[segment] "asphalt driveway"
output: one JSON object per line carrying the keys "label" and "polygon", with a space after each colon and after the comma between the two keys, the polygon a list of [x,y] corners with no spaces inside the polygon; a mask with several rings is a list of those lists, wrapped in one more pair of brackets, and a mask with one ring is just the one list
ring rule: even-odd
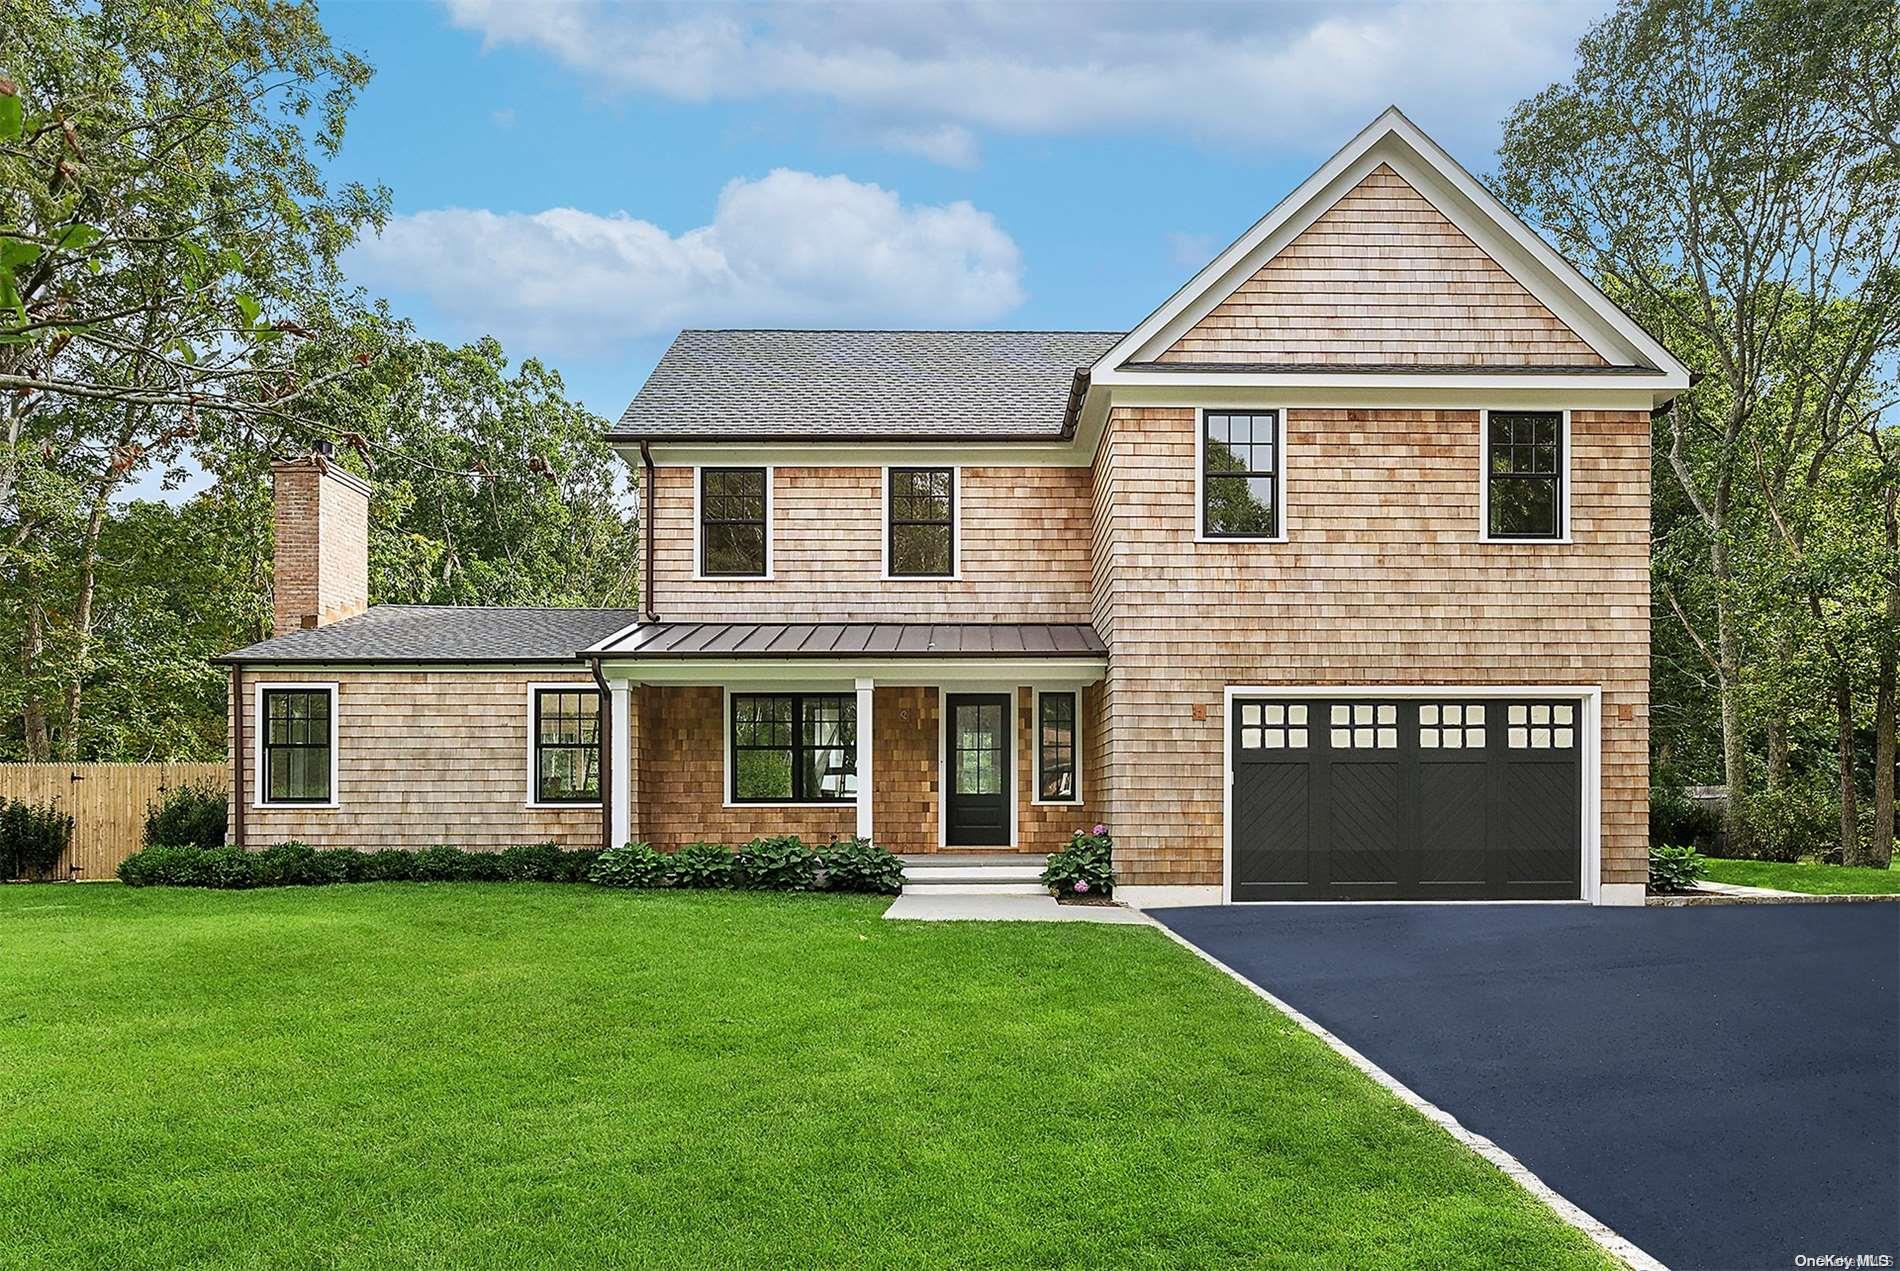
{"label": "asphalt driveway", "polygon": [[1574,905],[1263,905],[1155,910],[1151,916],[1331,1030],[1415,1091],[1512,1153],[1559,1192],[1665,1263],[1678,1268],[1792,1267],[1800,1254],[1900,1255],[1900,904],[1862,903],[1603,909]]}

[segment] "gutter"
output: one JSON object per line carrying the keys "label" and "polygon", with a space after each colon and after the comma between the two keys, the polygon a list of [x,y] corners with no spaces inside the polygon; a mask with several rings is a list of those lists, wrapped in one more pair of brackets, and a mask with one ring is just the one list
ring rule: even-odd
{"label": "gutter", "polygon": [[619,846],[610,842],[612,830],[612,803],[613,789],[611,777],[615,760],[612,749],[612,699],[610,687],[604,675],[600,656],[590,658],[592,675],[601,695],[601,703],[606,717],[600,721],[599,746],[601,758],[600,769],[601,842],[603,851]]}
{"label": "gutter", "polygon": [[1060,437],[1064,440],[1072,439],[1076,433],[1082,408],[1092,377],[1092,367],[1077,367],[1074,372],[1068,398],[1063,415]]}
{"label": "gutter", "polygon": [[655,467],[652,456],[650,440],[643,438],[638,442],[644,468],[646,496],[643,509],[643,531],[645,564],[642,582],[642,606],[648,622],[659,622],[654,599],[654,572],[655,550],[654,518],[656,497]]}

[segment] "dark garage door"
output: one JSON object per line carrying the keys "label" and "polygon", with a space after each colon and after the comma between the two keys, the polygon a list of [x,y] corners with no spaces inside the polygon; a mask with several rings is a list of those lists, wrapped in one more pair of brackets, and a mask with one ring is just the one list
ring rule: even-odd
{"label": "dark garage door", "polygon": [[1448,696],[1441,698],[1319,700],[1240,698],[1233,703],[1232,899],[1576,899],[1580,897],[1582,702],[1563,699],[1474,700]]}

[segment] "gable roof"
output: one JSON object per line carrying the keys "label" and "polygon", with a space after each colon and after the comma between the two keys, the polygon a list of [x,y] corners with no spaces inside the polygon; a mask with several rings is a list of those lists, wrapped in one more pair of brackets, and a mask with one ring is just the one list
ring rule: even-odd
{"label": "gable roof", "polygon": [[376,605],[349,618],[255,643],[213,660],[221,664],[280,663],[505,663],[576,661],[579,652],[631,626],[640,615],[635,609],[589,608]]}
{"label": "gable roof", "polygon": [[1041,331],[683,330],[668,349],[608,437],[610,441],[680,439],[765,441],[858,438],[953,440],[1045,440],[1066,437],[1074,425],[1067,417],[1074,377],[1118,340],[1119,332]]}
{"label": "gable roof", "polygon": [[[1648,371],[1669,388],[1687,387],[1689,372],[1667,349],[1546,243],[1395,107],[1386,111],[1102,356],[1090,370],[1096,383],[1117,383],[1147,374],[1180,340],[1369,176],[1383,167],[1392,172],[1600,359],[1608,372]],[[1468,365],[1433,364],[1407,359],[1411,372],[1464,372]],[[1357,372],[1366,368],[1300,360],[1312,371]],[[1554,367],[1525,362],[1505,369],[1543,373]],[[1393,367],[1399,360],[1386,356],[1376,365]],[[1264,358],[1284,365],[1286,358]]]}

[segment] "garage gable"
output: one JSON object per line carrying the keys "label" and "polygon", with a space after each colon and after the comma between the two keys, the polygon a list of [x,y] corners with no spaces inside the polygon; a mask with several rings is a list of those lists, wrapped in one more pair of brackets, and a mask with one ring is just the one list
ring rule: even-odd
{"label": "garage gable", "polygon": [[1606,367],[1607,360],[1389,165],[1381,162],[1230,293],[1156,359],[1168,363],[1259,365],[1511,366],[1519,364]]}

